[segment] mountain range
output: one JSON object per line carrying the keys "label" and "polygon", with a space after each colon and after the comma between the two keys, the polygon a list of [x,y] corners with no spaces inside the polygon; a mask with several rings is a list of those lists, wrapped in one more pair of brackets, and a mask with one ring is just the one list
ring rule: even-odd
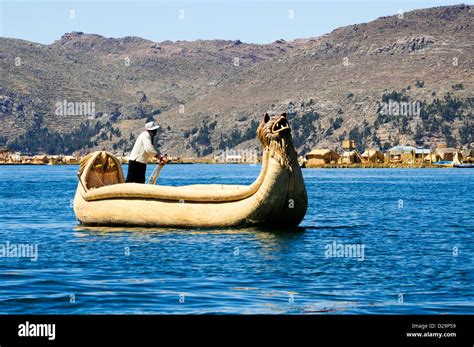
{"label": "mountain range", "polygon": [[452,146],[474,146],[473,113],[473,47],[474,37],[472,8],[466,4],[418,10],[339,28],[323,36],[262,44],[245,43],[238,40],[212,40],[155,42],[137,37],[111,38],[79,32],[66,33],[50,46],[13,38],[0,38],[0,146],[27,153],[69,154],[77,152],[83,154],[98,148],[121,153],[130,151],[135,139],[147,121],[155,120],[160,124],[159,145],[162,151],[174,156],[209,156],[229,148],[246,150],[260,149],[254,133],[263,113],[287,112],[297,150],[301,155],[315,147],[340,148],[342,139],[354,139],[360,151],[367,147],[384,149],[400,144],[428,147],[442,142]]}

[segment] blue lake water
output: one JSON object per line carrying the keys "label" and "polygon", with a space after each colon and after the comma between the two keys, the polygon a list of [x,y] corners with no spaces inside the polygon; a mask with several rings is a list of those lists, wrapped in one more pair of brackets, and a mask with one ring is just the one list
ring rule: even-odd
{"label": "blue lake water", "polygon": [[[291,232],[251,229],[177,230],[173,229],[85,228],[76,222],[72,204],[77,182],[77,166],[0,166],[0,245],[37,244],[38,259],[0,256],[0,313],[25,314],[173,313],[304,314],[334,313],[357,314],[415,314],[474,313],[474,169],[304,169],[304,175],[309,197],[309,208],[301,227]],[[224,183],[249,184],[258,176],[260,165],[168,165],[161,171],[160,184]],[[335,246],[357,249],[359,253],[334,254],[329,251]]]}

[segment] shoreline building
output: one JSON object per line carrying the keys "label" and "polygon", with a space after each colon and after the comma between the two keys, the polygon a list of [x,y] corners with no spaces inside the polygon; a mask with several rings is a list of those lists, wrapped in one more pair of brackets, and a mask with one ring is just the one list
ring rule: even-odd
{"label": "shoreline building", "polygon": [[341,163],[344,164],[359,164],[363,162],[363,160],[361,156],[356,149],[351,151],[345,151],[341,156]]}
{"label": "shoreline building", "polygon": [[431,162],[431,149],[427,148],[416,148],[415,151],[415,161],[416,163],[420,163],[422,164],[426,162]]}
{"label": "shoreline building", "polygon": [[391,163],[413,163],[415,162],[415,158],[416,148],[412,146],[407,146],[399,145],[391,148],[387,151],[388,155],[388,161]]}
{"label": "shoreline building", "polygon": [[363,162],[363,159],[360,153],[357,151],[355,141],[353,140],[343,140],[342,146],[344,151],[341,156],[341,163],[344,164],[358,164]]}
{"label": "shoreline building", "polygon": [[0,151],[0,164],[21,164],[22,162],[21,152],[13,152],[6,148],[1,148]]}
{"label": "shoreline building", "polygon": [[440,161],[453,161],[457,151],[455,148],[443,148],[445,147],[439,148],[439,147],[435,149],[434,153],[433,158],[435,162]]}
{"label": "shoreline building", "polygon": [[384,163],[384,155],[381,151],[374,149],[366,149],[362,155],[361,156],[364,162],[369,163]]}
{"label": "shoreline building", "polygon": [[[258,152],[254,150],[248,149],[231,149],[225,148],[227,149],[214,157],[214,161],[220,163],[247,163],[251,164],[258,163]],[[206,161],[210,161],[207,158]]]}
{"label": "shoreline building", "polygon": [[341,156],[334,151],[330,149],[320,149],[316,148],[307,153],[305,157],[304,163],[305,167],[315,167],[327,164],[336,164]]}

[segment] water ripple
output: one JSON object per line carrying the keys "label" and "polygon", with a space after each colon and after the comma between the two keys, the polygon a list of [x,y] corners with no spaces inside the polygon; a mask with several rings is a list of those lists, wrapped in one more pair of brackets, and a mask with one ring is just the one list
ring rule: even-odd
{"label": "water ripple", "polygon": [[[346,314],[421,314],[474,313],[473,262],[474,239],[472,222],[474,170],[303,170],[310,200],[308,212],[300,228],[289,230],[255,229],[201,229],[191,230],[136,228],[87,228],[77,224],[71,204],[76,186],[76,166],[12,167],[0,166],[0,242],[38,244],[38,259],[0,257],[0,313],[56,313],[75,314],[126,313],[169,313]],[[185,175],[178,165],[169,165],[162,173],[161,184],[224,183],[248,184],[256,178],[261,167],[248,165],[187,165]],[[359,253],[341,255],[329,252],[334,245],[359,246]]]}

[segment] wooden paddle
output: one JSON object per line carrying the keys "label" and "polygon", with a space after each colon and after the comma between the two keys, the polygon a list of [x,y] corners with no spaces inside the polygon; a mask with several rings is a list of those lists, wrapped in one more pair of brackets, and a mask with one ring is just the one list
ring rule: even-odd
{"label": "wooden paddle", "polygon": [[161,170],[165,164],[167,159],[167,155],[166,153],[163,157],[165,161],[165,162],[160,163],[157,168],[156,168],[154,173],[153,178],[150,183],[153,185],[155,184],[157,180]]}
{"label": "wooden paddle", "polygon": [[165,164],[164,163],[160,163],[162,164],[159,164],[156,170],[153,178],[151,182],[151,183],[153,186],[156,182],[161,170]]}

